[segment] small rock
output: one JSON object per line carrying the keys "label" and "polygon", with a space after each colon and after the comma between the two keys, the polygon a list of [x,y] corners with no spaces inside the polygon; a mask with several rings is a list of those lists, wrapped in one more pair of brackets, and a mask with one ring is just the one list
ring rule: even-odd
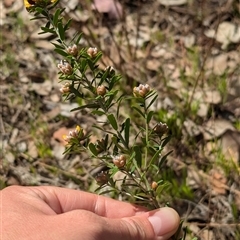
{"label": "small rock", "polygon": [[80,106],[76,103],[68,104],[61,103],[63,104],[60,104],[61,114],[63,116],[70,117],[74,117],[76,113],[75,111],[71,112],[72,109],[79,107]]}
{"label": "small rock", "polygon": [[35,91],[38,95],[42,96],[46,96],[50,94],[52,90],[52,83],[49,81],[45,81],[42,83],[32,83],[31,90]]}
{"label": "small rock", "polygon": [[63,153],[64,153],[65,149],[65,147],[64,146],[60,144],[56,144],[53,148],[53,152],[52,152],[54,157],[59,160],[63,160],[65,156]]}
{"label": "small rock", "polygon": [[185,120],[183,124],[185,128],[185,129],[189,135],[193,137],[193,136],[197,136],[201,133],[201,129],[200,126],[196,125],[192,120],[188,119],[186,120]]}
{"label": "small rock", "polygon": [[28,144],[28,154],[29,154],[31,158],[36,159],[38,156],[38,151],[36,146],[34,142],[35,141],[29,141]]}
{"label": "small rock", "polygon": [[195,35],[191,34],[190,34],[184,37],[184,44],[186,48],[190,48],[194,45],[196,40]]}
{"label": "small rock", "polygon": [[226,70],[228,65],[228,55],[226,54],[222,54],[217,56],[209,58],[206,62],[206,69],[213,72],[216,75],[220,76],[225,73]]}
{"label": "small rock", "polygon": [[6,152],[8,153],[4,154],[4,156],[8,163],[12,163],[10,164],[14,163],[15,159],[15,156],[10,152]]}
{"label": "small rock", "polygon": [[27,148],[27,144],[24,140],[23,142],[19,142],[17,145],[17,147],[18,151],[24,153],[22,152],[26,152]]}
{"label": "small rock", "polygon": [[215,119],[210,119],[203,128],[203,133],[205,141],[206,140],[210,140],[219,137],[224,134],[227,130],[233,130],[235,129],[232,124],[228,121],[223,119],[219,119],[213,120]]}
{"label": "small rock", "polygon": [[240,26],[235,24],[231,22],[225,22],[227,21],[220,23],[218,27],[217,32],[216,31],[212,29],[205,31],[205,35],[208,37],[212,38],[216,38],[217,41],[221,43],[222,43],[222,49],[226,49],[227,47],[230,43],[238,43],[240,40]]}

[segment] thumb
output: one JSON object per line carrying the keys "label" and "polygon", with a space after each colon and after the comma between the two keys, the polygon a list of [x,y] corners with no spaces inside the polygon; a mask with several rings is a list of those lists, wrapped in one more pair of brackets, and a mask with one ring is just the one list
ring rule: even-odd
{"label": "thumb", "polygon": [[105,226],[107,226],[107,231],[106,229],[103,240],[123,240],[121,239],[128,240],[166,240],[170,238],[177,230],[179,226],[180,219],[177,213],[174,209],[165,207],[160,209],[141,214],[136,216],[132,217],[117,219],[106,219],[107,223]]}

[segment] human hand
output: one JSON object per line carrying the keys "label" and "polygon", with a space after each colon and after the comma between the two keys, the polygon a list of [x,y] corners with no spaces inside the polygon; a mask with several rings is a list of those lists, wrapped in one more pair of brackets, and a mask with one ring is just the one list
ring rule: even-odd
{"label": "human hand", "polygon": [[172,236],[179,226],[179,216],[172,208],[163,208],[152,211],[147,211],[141,207],[135,206],[129,203],[122,202],[105,197],[85,192],[49,186],[31,187],[12,186],[4,189],[0,192],[0,217],[2,226],[0,234],[2,240],[101,240],[165,240]]}

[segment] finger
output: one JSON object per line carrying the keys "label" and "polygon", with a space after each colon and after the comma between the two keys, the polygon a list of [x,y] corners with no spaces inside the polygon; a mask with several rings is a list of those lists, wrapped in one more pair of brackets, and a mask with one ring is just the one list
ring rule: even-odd
{"label": "finger", "polygon": [[82,191],[63,188],[55,187],[43,186],[45,187],[29,187],[31,194],[35,194],[50,206],[57,214],[64,213],[70,211],[79,209],[83,209],[94,213],[100,216],[111,218],[119,218],[123,217],[134,216],[143,212],[147,212],[145,208],[133,205],[129,203],[117,201],[106,197]]}
{"label": "finger", "polygon": [[[55,220],[57,216],[57,218],[59,229],[61,229],[61,236],[68,236],[68,239],[77,239],[76,236],[80,236],[83,232],[91,233],[88,239],[121,240],[166,240],[173,235],[176,231],[179,225],[179,216],[173,209],[169,208],[163,208],[161,209],[141,214],[137,216],[118,219],[111,219],[99,216],[91,212],[82,210],[80,211],[77,210],[56,216],[54,216]],[[65,222],[70,222],[71,218],[71,224],[68,224],[68,228],[64,227]]]}

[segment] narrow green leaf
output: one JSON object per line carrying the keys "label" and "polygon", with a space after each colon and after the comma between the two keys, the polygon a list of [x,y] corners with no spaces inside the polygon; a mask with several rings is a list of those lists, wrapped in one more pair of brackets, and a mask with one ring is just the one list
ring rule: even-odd
{"label": "narrow green leaf", "polygon": [[139,167],[141,168],[142,166],[142,155],[140,146],[136,145],[136,147],[135,145],[133,149],[135,154],[135,159],[138,166]]}
{"label": "narrow green leaf", "polygon": [[64,50],[65,48],[61,45],[57,44],[53,42],[52,43],[55,47],[55,48]]}
{"label": "narrow green leaf", "polygon": [[[50,10],[54,8],[55,8],[55,7],[59,2],[61,0],[58,0],[52,4],[48,7],[48,10]],[[65,7],[64,9],[63,7],[62,12],[65,11]]]}
{"label": "narrow green leaf", "polygon": [[156,191],[157,196],[160,196],[163,190],[166,190],[170,188],[171,184],[169,182],[165,182],[164,184],[158,186],[156,190]]}
{"label": "narrow green leaf", "polygon": [[138,112],[142,117],[144,117],[144,113],[138,108],[134,106],[131,107]]}
{"label": "narrow green leaf", "polygon": [[130,128],[130,118],[127,118],[124,123],[124,134],[125,142],[127,146],[128,148],[129,146],[129,142]]}
{"label": "narrow green leaf", "polygon": [[72,19],[69,19],[67,23],[65,24],[64,29],[65,33],[69,28],[71,24],[72,20]]}
{"label": "narrow green leaf", "polygon": [[44,32],[38,34],[43,34],[47,32],[49,33],[56,34],[55,30],[52,28],[41,27],[41,30]]}
{"label": "narrow green leaf", "polygon": [[162,151],[163,150],[161,147],[160,149],[156,151],[154,155],[150,161],[151,164],[154,164],[155,160],[159,157],[159,155]]}
{"label": "narrow green leaf", "polygon": [[174,151],[172,150],[170,151],[161,158],[158,164],[159,169],[160,169],[164,162],[165,163],[167,159],[167,157]]}
{"label": "narrow green leaf", "polygon": [[92,103],[94,104],[88,104],[75,108],[71,110],[71,112],[74,111],[80,110],[86,108],[98,108],[99,106],[100,105],[96,104]]}
{"label": "narrow green leaf", "polygon": [[148,125],[151,120],[153,115],[154,115],[154,111],[150,111],[147,115],[147,120],[146,118],[147,121],[147,123]]}
{"label": "narrow green leaf", "polygon": [[94,156],[97,156],[98,154],[98,152],[94,144],[93,143],[89,143],[88,147],[90,151],[91,151]]}
{"label": "narrow green leaf", "polygon": [[65,40],[65,33],[64,28],[62,22],[59,22],[57,26],[58,28],[59,36],[62,42],[63,41]]}
{"label": "narrow green leaf", "polygon": [[117,122],[115,116],[113,114],[109,114],[107,117],[109,122],[115,131],[116,129],[117,131],[118,127]]}
{"label": "narrow green leaf", "polygon": [[61,11],[61,9],[57,9],[53,17],[53,22],[54,26],[57,26],[58,21]]}
{"label": "narrow green leaf", "polygon": [[55,48],[54,51],[61,55],[61,56],[66,57],[68,56],[68,53],[67,53],[63,50],[59,48]]}
{"label": "narrow green leaf", "polygon": [[87,58],[87,62],[89,67],[91,70],[92,71],[96,70],[94,68],[94,62],[93,64],[92,59]]}
{"label": "narrow green leaf", "polygon": [[81,32],[78,36],[77,40],[76,41],[76,45],[78,45],[82,37],[82,33]]}
{"label": "narrow green leaf", "polygon": [[172,136],[170,135],[168,136],[162,141],[161,146],[162,148],[170,141]]}
{"label": "narrow green leaf", "polygon": [[150,102],[147,107],[148,110],[149,108],[155,101],[158,96],[157,93]]}
{"label": "narrow green leaf", "polygon": [[116,75],[112,77],[109,81],[109,89],[111,90],[117,82],[121,80],[122,79],[120,75]]}
{"label": "narrow green leaf", "polygon": [[102,56],[102,53],[100,52],[98,52],[93,61],[94,66],[98,61],[99,61]]}
{"label": "narrow green leaf", "polygon": [[51,27],[51,23],[48,21],[45,26],[46,28],[50,28]]}
{"label": "narrow green leaf", "polygon": [[94,110],[93,109],[92,114],[96,115],[101,116],[105,114],[105,112],[100,110]]}
{"label": "narrow green leaf", "polygon": [[39,7],[35,7],[34,10],[40,14],[41,14],[46,17],[48,17],[48,14],[43,8]]}

